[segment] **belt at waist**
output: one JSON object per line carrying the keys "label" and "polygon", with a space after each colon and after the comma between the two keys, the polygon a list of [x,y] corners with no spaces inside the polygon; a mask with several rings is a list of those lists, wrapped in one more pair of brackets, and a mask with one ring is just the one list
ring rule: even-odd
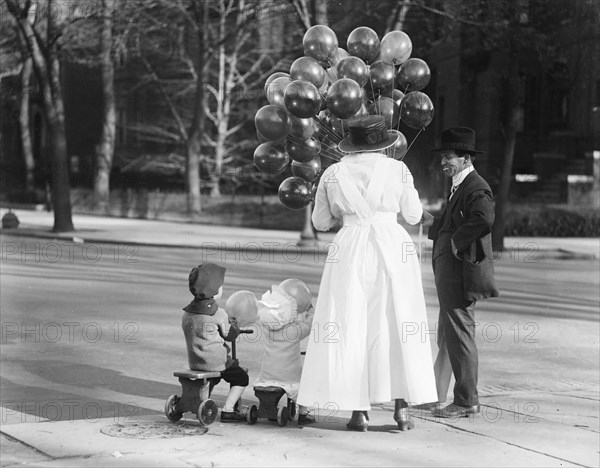
{"label": "belt at waist", "polygon": [[349,214],[343,216],[343,226],[368,226],[377,223],[397,223],[397,214],[393,212],[376,212],[370,217],[361,218],[361,217],[355,214]]}

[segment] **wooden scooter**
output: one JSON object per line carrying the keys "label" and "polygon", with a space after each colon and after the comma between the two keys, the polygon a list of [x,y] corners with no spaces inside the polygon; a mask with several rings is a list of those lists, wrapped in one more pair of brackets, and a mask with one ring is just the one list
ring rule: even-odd
{"label": "wooden scooter", "polygon": [[[218,407],[214,400],[210,398],[213,388],[221,377],[220,372],[209,372],[192,370],[175,371],[173,375],[178,378],[182,388],[182,396],[172,395],[168,397],[165,403],[164,411],[166,416],[170,421],[175,422],[179,421],[182,417],[184,413],[190,412],[195,414],[202,426],[208,426],[216,420],[218,413]],[[246,419],[251,424],[255,424],[257,411],[256,406],[252,405],[246,412]],[[236,360],[236,341],[231,342],[232,358]],[[251,334],[254,330],[240,330],[240,334]]]}

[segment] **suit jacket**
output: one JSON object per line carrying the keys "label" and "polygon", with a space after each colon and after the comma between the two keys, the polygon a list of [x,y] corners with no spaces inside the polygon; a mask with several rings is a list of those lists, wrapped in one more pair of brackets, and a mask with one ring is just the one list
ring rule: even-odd
{"label": "suit jacket", "polygon": [[[451,236],[463,262],[463,292],[466,299],[471,301],[491,297],[497,297],[499,292],[494,279],[492,242],[491,241],[491,230],[494,220],[493,194],[488,184],[476,171],[472,171],[462,182],[447,205],[441,218],[436,218],[429,231],[429,238],[434,241],[434,253],[436,243],[439,237],[445,233]],[[434,266],[437,259],[433,258]]]}

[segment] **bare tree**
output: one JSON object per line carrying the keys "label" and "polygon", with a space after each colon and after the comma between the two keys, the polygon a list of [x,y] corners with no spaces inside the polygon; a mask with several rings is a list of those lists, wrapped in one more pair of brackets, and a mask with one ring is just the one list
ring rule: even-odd
{"label": "bare tree", "polygon": [[21,145],[25,164],[26,176],[26,190],[31,193],[35,188],[35,160],[33,154],[30,126],[30,86],[33,67],[33,63],[31,57],[24,57],[23,63],[20,75],[21,87],[21,96],[19,108],[19,122]]}
{"label": "bare tree", "polygon": [[112,55],[113,43],[113,18],[115,6],[115,0],[102,0],[101,14],[102,22],[100,38],[100,60],[102,81],[103,111],[102,131],[99,143],[96,147],[96,164],[94,182],[94,197],[96,208],[105,213],[108,209],[110,190],[110,176],[114,154],[116,121],[116,110],[114,84],[114,63]]}
{"label": "bare tree", "polygon": [[45,7],[45,25],[36,19],[35,10],[37,4],[30,1],[5,0],[8,9],[23,36],[26,47],[32,59],[34,72],[40,86],[45,116],[49,131],[51,154],[51,162],[52,199],[54,210],[54,232],[74,231],[72,220],[69,173],[65,124],[64,106],[60,78],[60,65],[58,56],[59,40],[61,33],[61,27],[57,24],[55,12],[55,4],[53,0],[47,0]]}

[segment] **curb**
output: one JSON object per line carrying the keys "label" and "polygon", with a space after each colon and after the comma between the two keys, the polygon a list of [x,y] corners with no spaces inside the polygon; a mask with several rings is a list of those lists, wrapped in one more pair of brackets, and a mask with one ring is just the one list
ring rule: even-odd
{"label": "curb", "polygon": [[[116,244],[144,246],[162,248],[195,249],[202,249],[207,247],[202,245],[180,244],[174,244],[157,242],[141,241],[134,241],[85,237],[80,236],[78,232],[64,233],[56,233],[44,231],[40,231],[24,228],[11,228],[9,229],[0,229],[0,235],[10,235],[16,237],[27,237],[43,239],[59,240],[79,244],[93,244],[112,245]],[[242,247],[240,242],[234,242],[234,245],[228,245],[223,242],[214,242],[214,249],[220,251],[227,251],[234,252],[250,250],[258,252],[271,253],[279,253],[288,254],[292,248],[304,252],[321,253],[325,254],[329,246],[330,242],[317,240],[310,242],[305,239],[301,239],[296,242],[285,242],[285,247],[256,248],[252,247]]]}

